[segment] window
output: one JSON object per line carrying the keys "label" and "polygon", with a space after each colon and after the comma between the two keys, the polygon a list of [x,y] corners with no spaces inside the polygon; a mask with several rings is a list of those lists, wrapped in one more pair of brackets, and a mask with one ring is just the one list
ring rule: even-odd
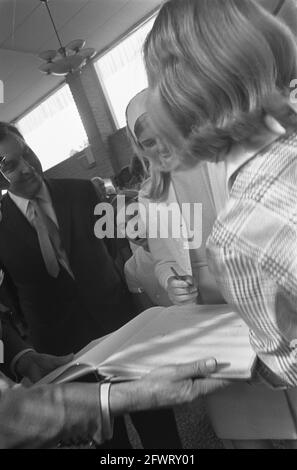
{"label": "window", "polygon": [[153,25],[155,19],[155,15],[151,18],[117,45],[96,61],[95,66],[97,72],[116,124],[118,128],[126,126],[125,117],[125,111],[130,99],[143,89],[147,87],[148,83],[142,56],[142,48],[146,37]]}
{"label": "window", "polygon": [[78,151],[82,150],[89,145],[87,136],[81,120],[75,103],[68,85],[66,83],[58,90],[22,118],[17,121],[16,124],[28,144],[40,158],[44,171],[56,165]]}

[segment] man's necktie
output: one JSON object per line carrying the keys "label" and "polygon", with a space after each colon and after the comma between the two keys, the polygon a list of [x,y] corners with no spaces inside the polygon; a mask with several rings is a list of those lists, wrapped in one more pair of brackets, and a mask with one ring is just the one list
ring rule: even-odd
{"label": "man's necktie", "polygon": [[33,211],[32,223],[36,230],[38,236],[41,252],[48,272],[52,277],[57,278],[59,274],[60,270],[57,253],[57,248],[56,244],[59,238],[58,229],[54,223],[44,212],[40,206],[38,200],[31,200],[29,204],[30,204]]}

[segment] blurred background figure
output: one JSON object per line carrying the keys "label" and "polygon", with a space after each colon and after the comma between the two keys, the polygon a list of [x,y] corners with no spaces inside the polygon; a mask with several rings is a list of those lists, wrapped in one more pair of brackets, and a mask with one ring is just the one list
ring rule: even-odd
{"label": "blurred background figure", "polygon": [[106,192],[105,183],[104,179],[98,176],[91,178],[92,183],[98,196],[99,202],[100,200],[105,201],[106,199]]}
{"label": "blurred background figure", "polygon": [[91,178],[92,182],[99,199],[99,201],[106,202],[107,202],[111,201],[113,197],[117,194],[115,187],[111,179],[112,178],[102,178],[98,176]]}
{"label": "blurred background figure", "polygon": [[115,182],[119,190],[133,189],[138,190],[140,189],[142,184],[147,178],[149,174],[148,169],[149,164],[147,159],[141,159],[136,155],[132,157],[130,165],[124,167],[120,172],[115,178]]}

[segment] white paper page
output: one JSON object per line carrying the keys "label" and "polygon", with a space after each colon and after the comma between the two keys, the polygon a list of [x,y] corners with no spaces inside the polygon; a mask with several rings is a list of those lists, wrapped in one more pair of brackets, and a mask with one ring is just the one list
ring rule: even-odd
{"label": "white paper page", "polygon": [[99,372],[103,375],[120,375],[126,377],[144,374],[157,367],[165,365],[190,362],[208,357],[215,357],[219,363],[230,363],[229,367],[223,369],[214,377],[226,377],[236,379],[248,379],[251,375],[251,369],[256,356],[250,345],[248,328],[238,315],[232,311],[229,306],[188,306],[184,307],[172,307],[161,310],[156,318],[128,342],[123,349],[110,357],[101,365]]}

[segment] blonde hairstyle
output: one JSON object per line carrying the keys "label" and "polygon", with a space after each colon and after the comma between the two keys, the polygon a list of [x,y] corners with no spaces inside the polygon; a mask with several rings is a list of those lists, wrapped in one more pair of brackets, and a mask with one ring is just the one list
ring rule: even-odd
{"label": "blonde hairstyle", "polygon": [[[252,0],[170,0],[164,4],[144,45],[144,56],[151,89],[157,91],[163,108],[170,117],[186,143],[183,153],[186,160],[190,155],[196,159],[214,161],[228,152],[234,143],[251,144],[261,138],[264,128],[264,116],[269,113],[287,128],[296,126],[296,119],[289,105],[290,82],[297,77],[297,50],[294,36],[288,27]],[[160,129],[169,142],[174,146],[174,135],[171,140],[164,127]]]}
{"label": "blonde hairstyle", "polygon": [[[146,172],[147,178],[143,185],[143,195],[148,198],[155,201],[160,201],[166,198],[168,194],[171,179],[170,177],[170,173],[162,171],[160,159],[158,157],[154,160],[149,159],[149,172]],[[149,121],[149,117],[147,113],[143,113],[136,119],[135,124],[133,120],[133,129],[131,129],[129,119],[126,118],[127,124],[127,134],[135,153],[142,163],[145,169],[146,169],[144,161],[147,158],[144,150],[138,138],[147,126],[151,126]]]}

